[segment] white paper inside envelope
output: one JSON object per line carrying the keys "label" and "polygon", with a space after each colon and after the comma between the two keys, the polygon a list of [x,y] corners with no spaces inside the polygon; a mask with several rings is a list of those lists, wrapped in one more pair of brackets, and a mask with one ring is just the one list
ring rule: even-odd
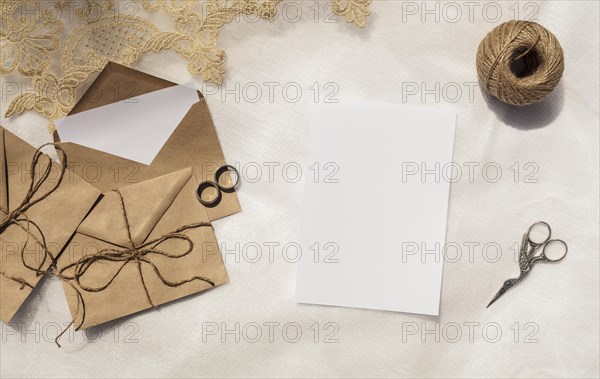
{"label": "white paper inside envelope", "polygon": [[152,162],[162,147],[189,110],[191,106],[199,101],[198,92],[187,84],[170,87],[72,115],[56,121],[57,130],[62,142],[71,142],[148,165]]}
{"label": "white paper inside envelope", "polygon": [[[311,133],[311,150],[306,178],[306,190],[303,210],[302,253],[298,269],[296,298],[297,302],[438,315],[442,277],[443,257],[439,254],[444,246],[450,182],[438,171],[452,162],[456,114],[442,109],[371,103],[318,106]],[[312,175],[319,166],[320,176]]]}

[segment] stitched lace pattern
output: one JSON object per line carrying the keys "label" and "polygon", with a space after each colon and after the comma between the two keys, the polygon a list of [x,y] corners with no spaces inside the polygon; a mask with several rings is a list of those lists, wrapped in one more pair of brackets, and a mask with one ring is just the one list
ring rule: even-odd
{"label": "stitched lace pattern", "polygon": [[[217,46],[219,32],[223,26],[235,20],[247,18],[271,20],[284,0],[5,0],[0,7],[0,75],[5,76],[22,76],[31,80],[31,87],[13,97],[4,115],[8,117],[30,110],[36,111],[51,121],[66,116],[85,91],[85,85],[109,60],[131,67],[145,53],[173,50],[186,60],[189,72],[207,82],[222,83],[225,72],[225,52]],[[333,13],[362,28],[366,26],[371,0],[333,0],[330,7]],[[167,19],[170,25],[164,25]]]}

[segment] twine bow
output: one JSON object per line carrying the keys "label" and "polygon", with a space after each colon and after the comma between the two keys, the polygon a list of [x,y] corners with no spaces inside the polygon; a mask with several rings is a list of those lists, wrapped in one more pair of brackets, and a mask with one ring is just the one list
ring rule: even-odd
{"label": "twine bow", "polygon": [[[27,237],[21,248],[21,258],[24,266],[34,272],[39,277],[45,273],[42,269],[48,260],[54,264],[55,257],[48,250],[45,237],[39,226],[33,221],[28,218],[25,212],[38,203],[50,196],[61,184],[66,171],[67,159],[64,149],[50,142],[39,147],[35,152],[32,159],[30,170],[30,182],[29,187],[21,203],[12,211],[5,216],[0,223],[0,235],[6,231],[10,226],[16,226],[22,229],[25,233]],[[48,179],[52,169],[53,163],[51,158],[49,157],[46,165],[41,175],[37,178],[38,164],[42,156],[45,155],[41,150],[46,146],[54,146],[63,163],[61,166],[58,178],[55,184],[44,193],[38,197],[34,198],[42,186]],[[37,266],[31,266],[26,262],[25,255],[25,249],[30,240],[33,240],[37,245],[41,247],[43,254],[43,258]],[[27,287],[34,289],[32,285],[22,278],[9,275],[2,271],[0,275],[21,284],[21,290]],[[38,232],[39,238],[31,231],[32,227]]]}
{"label": "twine bow", "polygon": [[[22,229],[26,233],[26,238],[22,246],[20,253],[23,266],[34,272],[37,277],[44,274],[43,267],[47,261],[54,262],[54,257],[47,248],[45,237],[39,226],[24,215],[20,218],[11,220],[11,223],[7,223],[6,228],[2,232],[6,230],[12,223]],[[37,245],[41,247],[43,254],[43,258],[37,266],[35,267],[28,264],[25,257],[25,252],[30,240],[33,240]],[[16,282],[21,285],[20,290],[23,290],[26,286],[33,290],[34,286],[22,278],[9,275],[3,271],[0,271],[0,274],[6,278]],[[29,229],[33,226],[40,236],[39,238]]]}
{"label": "twine bow", "polygon": [[[21,203],[12,211],[5,216],[0,223],[0,235],[6,231],[9,227],[14,226],[18,227],[25,232],[26,238],[20,253],[23,266],[34,272],[37,278],[45,273],[43,269],[44,265],[49,261],[49,272],[63,281],[66,280],[58,274],[55,269],[56,265],[56,258],[48,249],[45,236],[40,227],[33,221],[28,218],[26,212],[33,206],[47,198],[58,189],[62,182],[66,171],[67,163],[67,155],[61,147],[52,143],[48,143],[39,147],[35,152],[32,159],[30,170],[30,182],[29,187]],[[36,194],[48,179],[52,169],[53,163],[52,159],[48,156],[48,162],[41,175],[37,178],[38,164],[42,156],[45,155],[41,150],[46,146],[54,146],[62,161],[58,178],[55,184],[44,193],[36,198]],[[40,247],[43,253],[43,257],[37,266],[32,266],[27,263],[25,256],[25,251],[30,241],[33,241],[36,245]],[[13,276],[2,271],[0,275],[21,285],[19,290],[23,290],[26,286],[33,290],[34,286],[22,278]],[[58,341],[70,326],[74,324],[75,320],[74,317],[69,326],[58,335],[55,339],[55,343],[60,347]],[[77,295],[82,305],[83,300],[79,291]],[[79,312],[79,302],[78,304],[77,315]],[[76,290],[77,290],[73,285],[67,282]]]}
{"label": "twine bow", "polygon": [[[30,171],[30,184],[26,194],[19,206],[5,216],[0,223],[0,235],[12,224],[18,223],[27,210],[36,204],[50,196],[60,185],[64,177],[67,163],[66,159],[66,155],[63,149],[55,144],[51,143],[47,143],[39,147],[35,152],[32,161]],[[58,179],[53,187],[39,197],[34,199],[34,197],[48,178],[51,172],[53,164],[51,158],[48,156],[48,162],[41,176],[36,181],[37,166],[42,156],[45,155],[41,150],[43,147],[53,145],[57,152],[61,154],[63,163],[61,169]],[[25,219],[24,221],[29,221]]]}
{"label": "twine bow", "polygon": [[[77,307],[75,315],[69,324],[55,339],[56,346],[61,347],[58,341],[62,336],[77,320],[80,315],[81,319],[74,330],[79,330],[84,323],[86,315],[86,307],[83,295],[79,288],[89,292],[99,292],[110,286],[127,264],[136,263],[147,299],[150,305],[154,306],[144,279],[142,264],[146,264],[150,266],[162,283],[170,287],[177,287],[196,280],[204,281],[214,287],[215,283],[208,278],[197,276],[180,281],[173,282],[165,278],[155,264],[149,259],[149,255],[154,254],[174,259],[181,258],[191,253],[194,247],[193,241],[187,236],[182,233],[187,230],[202,227],[212,227],[212,223],[204,222],[186,225],[179,228],[172,232],[137,246],[132,239],[129,222],[122,195],[118,190],[114,191],[119,195],[122,213],[124,218],[130,247],[124,248],[110,248],[104,249],[95,254],[86,256],[58,270],[57,265],[57,258],[48,250],[45,237],[39,226],[27,217],[26,213],[31,207],[45,199],[58,189],[65,175],[67,163],[67,156],[63,149],[56,145],[49,143],[38,148],[33,156],[30,173],[31,182],[24,198],[20,205],[6,215],[0,223],[0,235],[13,225],[21,228],[26,233],[27,237],[21,252],[21,258],[24,266],[40,277],[46,272],[42,269],[47,261],[51,262],[47,272],[70,286],[75,291],[77,298]],[[53,162],[48,156],[48,164],[43,171],[42,175],[36,181],[37,167],[42,155],[41,148],[52,144],[61,156],[63,162],[58,180],[54,186],[37,198],[35,196],[51,173]],[[121,264],[114,275],[105,283],[96,286],[83,284],[81,279],[95,263],[112,262]],[[39,265],[33,267],[27,263],[25,257],[25,248],[30,240],[40,247],[44,255]],[[182,253],[174,254],[163,251],[159,249],[162,244],[171,240],[182,240],[187,243],[187,247]],[[28,286],[32,290],[34,286],[22,278],[10,275],[0,271],[1,275],[21,285],[21,290]],[[73,275],[64,274],[73,267]]]}
{"label": "twine bow", "polygon": [[[59,273],[66,278],[75,281],[80,288],[88,292],[99,292],[104,290],[112,284],[127,265],[131,263],[135,264],[139,273],[142,286],[149,304],[155,307],[146,284],[142,267],[143,263],[151,267],[162,283],[170,287],[177,287],[196,280],[203,281],[214,287],[215,283],[206,277],[198,276],[175,282],[166,279],[156,265],[148,257],[153,254],[175,259],[181,258],[191,253],[194,247],[193,241],[187,236],[181,233],[187,230],[202,227],[213,227],[210,222],[202,222],[183,226],[160,237],[150,240],[139,245],[135,244],[131,235],[131,230],[122,194],[118,190],[114,190],[119,196],[122,214],[125,222],[125,227],[129,243],[129,247],[124,248],[112,247],[101,250],[94,254],[85,256],[77,261],[62,268]],[[87,285],[82,283],[82,279],[89,269],[97,263],[115,263],[119,265],[113,275],[106,282],[95,285]],[[187,242],[187,248],[179,254],[170,253],[159,249],[162,244],[173,240],[181,240]],[[69,269],[73,269],[73,275],[64,274]]]}

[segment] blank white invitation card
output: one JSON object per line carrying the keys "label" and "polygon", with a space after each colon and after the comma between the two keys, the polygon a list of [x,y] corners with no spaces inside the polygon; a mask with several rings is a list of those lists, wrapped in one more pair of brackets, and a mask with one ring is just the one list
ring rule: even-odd
{"label": "blank white invitation card", "polygon": [[316,105],[312,126],[303,211],[302,242],[302,257],[298,265],[296,302],[438,315],[439,311],[447,214],[452,166],[452,159],[456,114],[445,109],[374,103]]}
{"label": "blank white invitation card", "polygon": [[71,142],[148,165],[149,166],[189,110],[191,106],[200,100],[197,91],[189,84],[169,87],[65,117],[55,121],[58,133],[62,142]]}

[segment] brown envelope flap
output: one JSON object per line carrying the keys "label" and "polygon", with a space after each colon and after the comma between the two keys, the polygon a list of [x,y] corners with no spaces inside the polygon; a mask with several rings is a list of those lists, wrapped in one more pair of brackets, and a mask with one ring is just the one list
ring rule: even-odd
{"label": "brown envelope flap", "polygon": [[[4,172],[2,172],[2,184],[3,190],[0,190],[2,206],[1,209],[11,211],[18,207],[24,198],[29,188],[30,180],[29,178],[32,160],[36,150],[33,146],[11,133],[7,130],[2,128],[3,142],[0,153],[4,156]],[[41,164],[47,164],[49,157],[43,157]]]}
{"label": "brown envelope flap", "polygon": [[[192,177],[192,168],[187,168],[172,173],[125,187],[119,190],[122,196],[132,241],[138,246],[143,243],[186,184]],[[129,247],[130,242],[120,197],[116,191],[106,192],[100,202],[78,228],[78,232],[118,246]]]}
{"label": "brown envelope flap", "polygon": [[5,146],[4,133],[4,129],[0,127],[0,212],[8,215],[8,179],[7,166]]}
{"label": "brown envelope flap", "polygon": [[[226,162],[221,147],[207,104],[199,91],[200,101],[193,105],[158,154],[150,166],[71,143],[64,143],[63,147],[69,157],[70,167],[76,174],[82,177],[103,192],[141,180],[145,180],[191,166],[194,170],[195,176],[199,181],[212,180],[216,168]],[[70,115],[176,85],[176,84],[113,62],[108,62],[104,69],[72,110]],[[222,201],[216,206],[206,209],[209,219],[213,220],[239,212],[241,209],[236,192],[223,193]],[[55,133],[55,141],[59,143],[59,135]]]}
{"label": "brown envelope flap", "polygon": [[[177,85],[177,84],[125,66],[109,61],[80,101],[74,106],[68,115],[71,115],[145,94]],[[203,97],[202,93],[197,91],[201,100]]]}

